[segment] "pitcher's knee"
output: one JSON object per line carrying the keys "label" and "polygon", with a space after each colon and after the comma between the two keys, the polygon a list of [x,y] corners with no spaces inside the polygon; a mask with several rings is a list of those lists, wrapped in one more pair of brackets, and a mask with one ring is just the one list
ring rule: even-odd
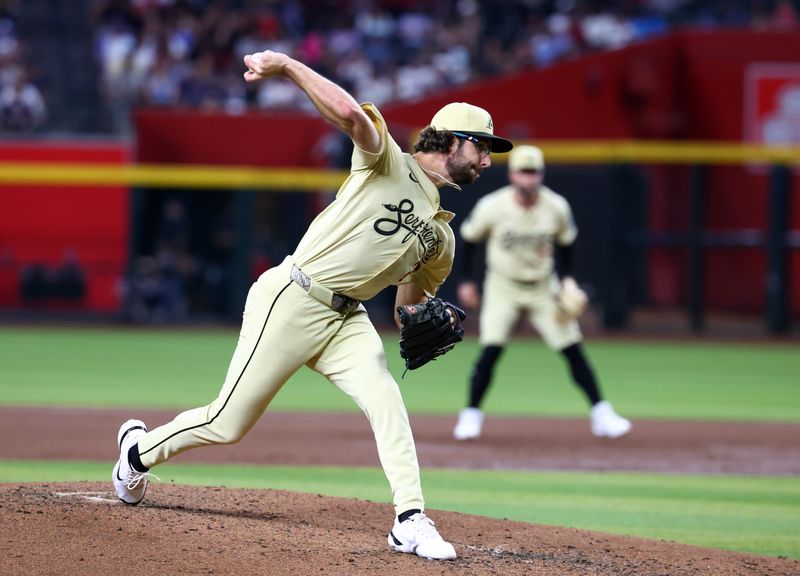
{"label": "pitcher's knee", "polygon": [[209,425],[206,430],[205,436],[210,443],[215,444],[228,445],[238,443],[245,435],[251,427],[237,424],[228,424],[224,426],[216,425]]}
{"label": "pitcher's knee", "polygon": [[380,414],[387,416],[395,415],[406,418],[406,410],[399,390],[395,386],[384,389],[372,390],[367,394],[362,395],[358,398],[358,402],[365,413],[369,416]]}

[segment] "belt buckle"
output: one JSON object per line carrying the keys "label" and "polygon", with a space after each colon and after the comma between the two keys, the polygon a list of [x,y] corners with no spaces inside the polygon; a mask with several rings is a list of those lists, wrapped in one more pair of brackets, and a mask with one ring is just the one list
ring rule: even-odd
{"label": "belt buckle", "polygon": [[293,265],[291,273],[291,279],[297,283],[301,288],[307,292],[309,292],[311,283],[310,278],[298,268]]}
{"label": "belt buckle", "polygon": [[334,292],[331,303],[331,308],[340,313],[346,315],[355,310],[359,303],[359,301],[346,296],[341,295]]}

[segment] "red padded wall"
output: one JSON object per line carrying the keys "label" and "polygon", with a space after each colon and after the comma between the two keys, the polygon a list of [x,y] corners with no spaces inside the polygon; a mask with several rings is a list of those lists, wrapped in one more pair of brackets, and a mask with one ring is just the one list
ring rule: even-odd
{"label": "red padded wall", "polygon": [[[19,276],[23,267],[32,264],[56,265],[62,260],[66,251],[73,250],[87,273],[88,289],[85,306],[93,310],[111,311],[118,308],[118,283],[127,261],[129,229],[129,194],[126,188],[118,187],[16,186],[0,186],[2,205],[0,212],[0,306],[17,306],[21,304],[19,296]],[[116,144],[94,144],[67,141],[56,143],[0,143],[0,161],[123,164],[129,156],[127,147]]]}

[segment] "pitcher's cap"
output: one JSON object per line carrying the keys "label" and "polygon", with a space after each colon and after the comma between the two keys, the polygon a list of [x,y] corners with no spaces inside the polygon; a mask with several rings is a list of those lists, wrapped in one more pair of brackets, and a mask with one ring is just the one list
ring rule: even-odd
{"label": "pitcher's cap", "polygon": [[514,148],[509,156],[508,163],[510,171],[531,170],[543,171],[544,167],[544,158],[541,149],[537,147],[528,145],[521,145]]}
{"label": "pitcher's cap", "polygon": [[492,152],[508,152],[513,148],[513,144],[507,139],[494,135],[492,118],[488,112],[482,108],[463,102],[453,102],[440,109],[431,120],[430,125],[437,130],[448,130],[452,132],[460,132],[483,140],[490,141]]}

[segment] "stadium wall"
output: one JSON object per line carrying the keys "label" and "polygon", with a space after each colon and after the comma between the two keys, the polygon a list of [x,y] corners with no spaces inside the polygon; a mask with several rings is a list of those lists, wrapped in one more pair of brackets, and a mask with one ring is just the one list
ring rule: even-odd
{"label": "stadium wall", "polygon": [[[86,294],[81,302],[67,302],[58,299],[44,298],[24,304],[42,307],[63,308],[73,306],[100,311],[113,311],[119,308],[119,281],[127,265],[129,230],[129,190],[121,186],[100,186],[0,185],[1,208],[0,213],[0,307],[17,307],[23,304],[20,286],[23,271],[33,265],[41,265],[51,272],[73,253],[86,275]],[[62,141],[45,143],[7,142],[0,144],[0,162],[50,162],[68,165],[86,163],[121,165],[129,161],[129,148],[123,145]]]}
{"label": "stadium wall", "polygon": [[[382,110],[397,140],[406,143],[420,126],[426,124],[432,111],[452,100],[467,100],[492,110],[496,130],[515,139],[533,140],[568,139],[683,139],[738,142],[750,140],[746,126],[748,69],[755,64],[793,64],[800,53],[800,34],[793,32],[732,31],[686,31],[616,51],[595,54],[549,68],[462,88],[413,103],[386,107]],[[314,145],[329,127],[318,118],[294,115],[255,114],[241,117],[142,110],[136,117],[139,161],[308,166],[320,165]],[[767,224],[769,178],[766,170],[745,166],[713,166],[708,169],[705,226],[712,231],[764,232]],[[766,255],[762,249],[725,247],[708,250],[705,260],[705,297],[711,307],[756,312],[763,309],[765,299]],[[652,232],[685,232],[689,225],[691,172],[688,166],[654,165],[641,167],[648,184],[648,221]],[[686,279],[687,255],[684,249],[656,247],[649,249],[648,298],[656,304],[684,304],[690,296]],[[800,229],[800,177],[794,175],[789,227]],[[796,249],[791,256],[790,275],[793,286],[800,286],[800,254]],[[791,310],[800,315],[800,290],[792,293]]]}
{"label": "stadium wall", "polygon": [[[456,90],[417,102],[382,109],[396,139],[405,144],[438,106],[453,100],[467,100],[492,109],[497,131],[522,140],[581,139],[678,139],[740,141],[751,139],[746,120],[748,71],[754,64],[792,64],[800,52],[800,33],[736,31],[695,32],[683,32],[614,52],[599,53],[555,66]],[[136,140],[130,153],[124,146],[64,142],[45,145],[7,142],[0,146],[0,160],[109,163],[192,164],[317,167],[326,164],[318,143],[332,129],[320,118],[297,113],[256,113],[240,116],[172,110],[138,110],[135,116]],[[113,281],[124,269],[129,236],[129,191],[121,187],[65,188],[3,185],[4,210],[0,211],[0,236],[4,262],[60,261],[65,247],[77,246],[91,276],[88,304],[93,309],[110,310],[118,305]],[[713,166],[708,169],[705,228],[718,231],[766,231],[769,177],[766,170],[749,166]],[[708,305],[720,309],[762,311],[765,297],[766,258],[764,250],[752,248],[709,249],[705,261],[705,287]],[[690,167],[663,164],[638,167],[648,183],[647,222],[652,232],[680,232],[688,229],[690,208]],[[660,304],[683,304],[688,297],[686,250],[661,247],[648,250],[648,300]],[[17,281],[9,265],[0,265],[0,306],[19,304]],[[800,188],[797,173],[793,176],[790,228],[800,229]],[[791,254],[790,275],[792,286],[800,285],[800,250]],[[800,314],[800,290],[791,291],[792,313]],[[571,200],[592,190],[571,190]]]}

